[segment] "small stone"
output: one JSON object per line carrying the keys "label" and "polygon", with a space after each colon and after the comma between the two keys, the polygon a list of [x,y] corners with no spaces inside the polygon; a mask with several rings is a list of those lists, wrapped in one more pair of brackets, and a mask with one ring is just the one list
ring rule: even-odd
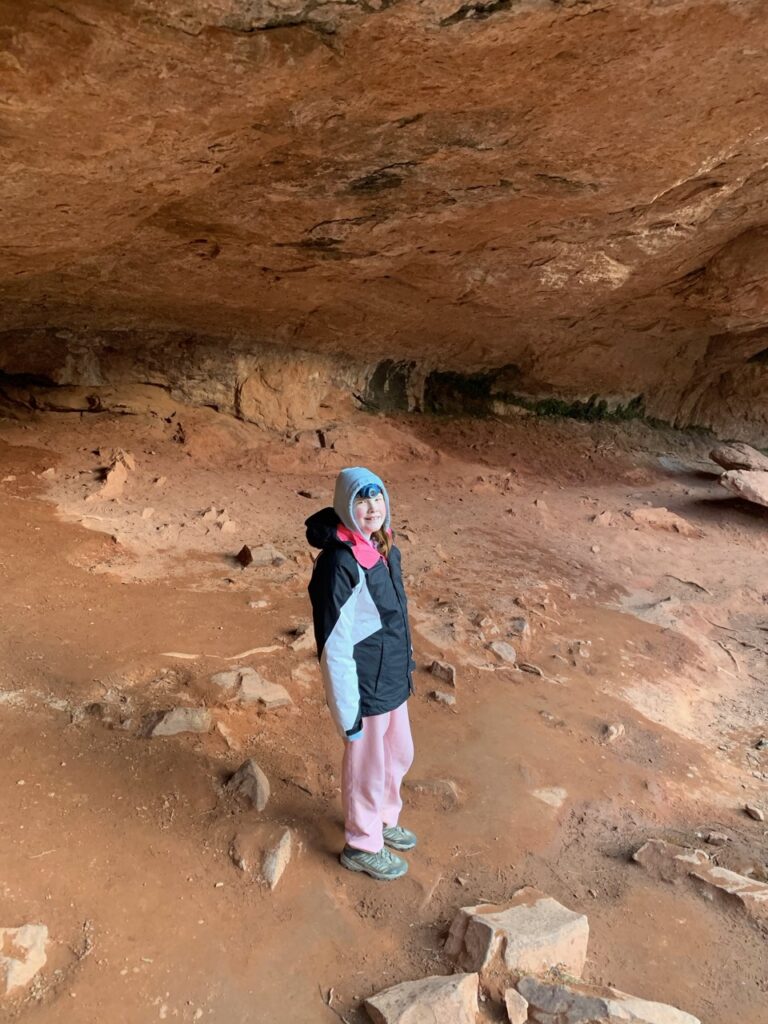
{"label": "small stone", "polygon": [[252,600],[248,602],[248,607],[252,609],[261,609],[269,607],[269,602],[263,599],[257,600]]}
{"label": "small stone", "polygon": [[590,549],[590,551],[594,554],[599,554],[601,549],[599,545],[592,545]]}
{"label": "small stone", "polygon": [[319,500],[324,496],[318,491],[306,489],[301,489],[296,493],[300,496],[304,497],[308,499]]}
{"label": "small stone", "polygon": [[456,960],[459,969],[478,971],[484,987],[496,998],[525,973],[544,973],[558,965],[576,978],[580,977],[585,965],[589,932],[587,918],[568,909],[536,889],[528,887],[517,891],[508,904],[496,906],[488,905],[462,908],[454,918],[445,947],[446,954]]}
{"label": "small stone", "polygon": [[744,808],[745,812],[753,819],[760,822],[765,822],[765,813],[763,809],[753,804],[746,804]]}
{"label": "small stone", "polygon": [[543,677],[543,672],[539,667],[531,663],[525,662],[520,662],[517,666],[520,671],[539,677]]}
{"label": "small stone", "polygon": [[514,988],[509,988],[504,993],[504,1002],[508,1019],[511,1024],[525,1024],[528,1020],[528,1002]]}
{"label": "small stone", "polygon": [[755,744],[755,750],[761,751],[768,750],[768,738],[762,736]]}
{"label": "small stone", "polygon": [[454,687],[456,686],[456,670],[454,665],[444,662],[438,660],[434,660],[429,668],[430,673],[442,682]]}
{"label": "small stone", "polygon": [[48,928],[41,924],[27,924],[20,927],[0,928],[0,994],[7,995],[17,988],[27,985],[46,963],[47,959],[46,948],[48,941]]}
{"label": "small stone", "polygon": [[374,1024],[475,1024],[478,1012],[478,975],[473,973],[444,976],[434,976],[393,986],[365,1000],[366,1010]]}
{"label": "small stone", "polygon": [[551,787],[549,788],[543,788],[532,791],[532,796],[544,803],[555,808],[560,808],[567,798],[568,795],[566,789],[559,787]]}
{"label": "small stone", "polygon": [[40,477],[47,480],[55,479],[57,474],[55,468],[52,467],[45,470],[39,474]]}
{"label": "small stone", "polygon": [[287,560],[286,556],[271,544],[266,544],[250,550],[252,563],[257,567],[276,566],[284,564]]}
{"label": "small stone", "polygon": [[167,481],[167,477],[163,476],[158,476],[160,477],[155,478],[153,482],[153,486],[162,487]]}
{"label": "small stone", "polygon": [[602,736],[603,743],[611,743],[625,734],[625,726],[621,723],[615,723],[611,724],[607,724],[603,727]]}
{"label": "small stone", "polygon": [[244,797],[249,800],[258,812],[264,811],[270,797],[270,786],[268,778],[253,758],[252,758],[245,761],[232,776],[227,783],[225,788],[231,793]]}
{"label": "small stone", "polygon": [[286,828],[277,842],[265,852],[262,862],[261,874],[264,881],[272,891],[280,880],[291,858],[293,842],[291,829]]}
{"label": "small stone", "polygon": [[518,642],[525,644],[531,639],[531,628],[528,619],[524,616],[516,616],[510,620],[508,629],[509,634],[517,638]]}
{"label": "small stone", "polygon": [[715,831],[710,831],[703,837],[708,844],[716,846],[723,846],[730,842],[730,838],[727,834]]}
{"label": "small stone", "polygon": [[143,520],[147,520],[151,518],[154,514],[154,508],[150,507],[146,507],[142,510],[141,517]]}
{"label": "small stone", "polygon": [[456,697],[452,694],[437,690],[431,692],[430,696],[437,702],[447,706],[456,706]]}
{"label": "small stone", "polygon": [[613,516],[611,512],[607,510],[605,510],[592,517],[592,522],[601,526],[610,526],[613,522]]}
{"label": "small stone", "polygon": [[218,524],[220,531],[224,534],[230,534],[235,532],[238,528],[236,522],[232,520],[226,520]]}
{"label": "small stone", "polygon": [[210,731],[213,723],[211,713],[206,709],[191,707],[177,707],[163,714],[159,721],[151,727],[149,734],[151,737],[170,736],[185,732],[200,733],[206,733]]}
{"label": "small stone", "polygon": [[239,552],[235,556],[236,561],[244,568],[249,566],[253,561],[253,556],[251,550],[247,545],[243,545]]}
{"label": "small stone", "polygon": [[499,659],[505,663],[514,664],[518,658],[514,647],[503,641],[493,641],[490,645],[490,649],[494,652]]}

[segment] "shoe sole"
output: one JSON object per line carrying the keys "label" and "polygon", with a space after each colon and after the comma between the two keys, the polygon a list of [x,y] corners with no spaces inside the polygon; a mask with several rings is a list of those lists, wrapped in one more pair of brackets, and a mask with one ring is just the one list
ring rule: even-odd
{"label": "shoe sole", "polygon": [[362,865],[341,855],[340,862],[344,867],[350,870],[361,873],[365,873],[376,880],[390,881],[402,877],[406,874],[408,869],[407,864],[401,873],[395,875],[378,873],[373,870]]}

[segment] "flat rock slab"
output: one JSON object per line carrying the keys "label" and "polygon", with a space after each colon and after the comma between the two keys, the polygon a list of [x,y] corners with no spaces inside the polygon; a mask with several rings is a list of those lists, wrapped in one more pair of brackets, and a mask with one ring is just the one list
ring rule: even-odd
{"label": "flat rock slab", "polygon": [[630,514],[630,518],[636,523],[641,526],[673,532],[690,538],[699,538],[704,536],[703,531],[675,513],[670,511],[665,507],[657,507],[655,508],[642,508],[633,510]]}
{"label": "flat rock slab", "polygon": [[190,707],[177,707],[163,714],[160,718],[149,730],[149,735],[153,737],[170,736],[185,732],[200,733],[206,733],[210,731],[213,725],[213,720],[210,712],[205,709]]}
{"label": "flat rock slab", "polygon": [[9,995],[13,990],[27,985],[46,963],[47,959],[46,948],[48,941],[48,928],[41,924],[27,924],[16,928],[0,928],[0,995]]}
{"label": "flat rock slab", "polygon": [[374,1024],[475,1024],[478,1012],[478,976],[475,972],[448,976],[435,976],[394,986],[366,1000],[365,1007]]}
{"label": "flat rock slab", "polygon": [[218,700],[227,703],[258,704],[269,710],[293,704],[288,691],[281,685],[269,682],[254,669],[250,667],[238,667],[211,675],[210,681]]}
{"label": "flat rock slab", "polygon": [[698,1019],[671,1006],[638,998],[610,988],[596,988],[584,985],[558,982],[549,982],[526,976],[518,982],[517,990],[529,1004],[528,1020],[537,1024],[702,1024]]}
{"label": "flat rock slab", "polygon": [[531,795],[540,801],[556,809],[560,808],[566,800],[568,795],[566,790],[561,787],[551,787],[533,790]]}
{"label": "flat rock slab", "polygon": [[423,797],[430,798],[432,803],[438,803],[445,810],[457,809],[462,804],[462,794],[455,780],[445,778],[431,779],[410,779],[406,778],[403,783],[403,788],[410,804]]}
{"label": "flat rock slab", "polygon": [[650,840],[633,854],[634,860],[664,880],[671,881],[689,877],[704,886],[710,896],[714,894],[737,900],[751,917],[759,921],[768,921],[768,884],[764,883],[713,864],[705,851],[681,847],[661,840]]}
{"label": "flat rock slab", "polygon": [[244,762],[227,782],[226,789],[231,793],[244,797],[260,812],[264,810],[270,797],[270,784],[268,778],[255,760],[251,758]]}
{"label": "flat rock slab", "polygon": [[729,471],[722,474],[719,480],[722,485],[746,500],[768,507],[768,473],[756,471]]}
{"label": "flat rock slab", "polygon": [[502,998],[503,990],[514,985],[520,976],[529,973],[543,973],[557,966],[576,978],[581,976],[586,959],[589,930],[587,917],[574,912],[534,888],[528,887],[518,891],[509,903],[502,906],[486,905],[462,908],[454,918],[445,947],[446,953],[455,959],[460,969],[479,973],[484,986],[497,998]]}
{"label": "flat rock slab", "polygon": [[768,471],[768,457],[749,445],[741,442],[716,446],[710,453],[710,458],[721,467],[727,470]]}

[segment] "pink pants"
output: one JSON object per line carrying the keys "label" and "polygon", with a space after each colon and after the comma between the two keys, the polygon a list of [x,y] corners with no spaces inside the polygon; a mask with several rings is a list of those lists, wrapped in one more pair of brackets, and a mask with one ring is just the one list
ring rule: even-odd
{"label": "pink pants", "polygon": [[402,805],[400,786],[404,776],[413,761],[414,751],[406,701],[392,712],[363,718],[363,731],[360,739],[346,742],[342,770],[342,799],[345,821],[346,842],[354,848],[370,852],[379,852],[383,846],[382,825],[393,826],[397,824]]}

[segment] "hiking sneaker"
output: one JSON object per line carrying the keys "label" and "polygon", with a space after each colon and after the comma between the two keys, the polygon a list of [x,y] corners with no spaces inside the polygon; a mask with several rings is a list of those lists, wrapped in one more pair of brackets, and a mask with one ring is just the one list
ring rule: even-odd
{"label": "hiking sneaker", "polygon": [[399,826],[385,826],[383,830],[383,838],[386,845],[394,849],[402,851],[413,849],[417,844],[417,838],[415,834],[407,829]]}
{"label": "hiking sneaker", "polygon": [[377,880],[392,880],[402,876],[408,871],[408,865],[406,861],[395,855],[385,848],[375,853],[361,850],[346,845],[340,856],[340,861],[343,866],[353,871],[365,873]]}

